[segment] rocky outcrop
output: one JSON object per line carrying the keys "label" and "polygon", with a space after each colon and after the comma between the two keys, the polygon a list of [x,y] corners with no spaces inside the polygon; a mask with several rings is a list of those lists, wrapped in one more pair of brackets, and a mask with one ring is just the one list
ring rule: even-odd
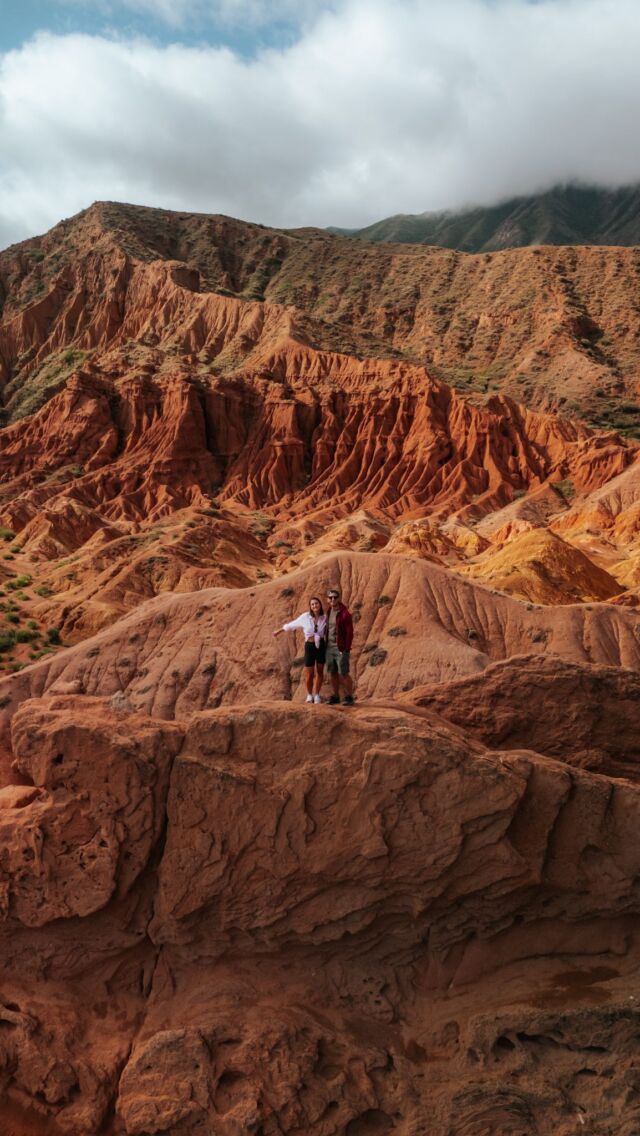
{"label": "rocky outcrop", "polygon": [[[500,398],[479,409],[424,373],[397,366],[355,368],[339,390],[300,383],[296,390],[254,379],[192,381],[188,376],[128,379],[115,384],[96,375],[78,375],[36,415],[1,432],[0,469],[5,480],[5,520],[18,530],[63,492],[88,508],[99,508],[106,520],[155,519],[183,505],[206,504],[214,486],[221,499],[252,509],[273,509],[278,517],[317,512],[336,518],[364,505],[395,519],[426,509],[446,515],[463,508],[479,517],[546,481],[570,478],[575,491],[590,492],[619,474],[635,458],[635,449],[619,440],[594,435],[580,425],[533,413]],[[377,397],[370,390],[373,383],[381,384]]]}
{"label": "rocky outcrop", "polygon": [[[524,750],[496,753],[425,710],[374,707],[340,717],[340,711],[267,704],[197,714],[186,724],[160,724],[103,701],[61,697],[25,704],[13,722],[12,752],[22,784],[0,789],[6,857],[3,866],[3,1089],[12,1113],[73,1136],[96,1130],[114,1134],[278,1132],[413,1132],[428,1120],[436,1136],[458,1131],[462,1120],[470,1134],[526,1116],[532,1132],[543,1132],[564,1093],[559,1130],[568,1135],[589,1094],[581,1070],[607,1075],[611,1092],[594,1102],[601,1132],[626,1131],[636,1012],[628,995],[637,913],[635,841],[640,792],[633,782],[597,776]],[[491,1015],[482,1001],[490,983],[494,992]],[[61,827],[71,800],[74,822]]]}
{"label": "rocky outcrop", "polygon": [[303,699],[301,641],[292,636],[273,640],[272,631],[307,606],[309,595],[324,595],[328,585],[338,583],[356,618],[352,663],[359,699],[388,698],[419,685],[482,672],[490,662],[529,652],[566,660],[635,668],[640,667],[640,634],[636,612],[606,604],[547,607],[523,603],[474,584],[424,560],[378,554],[344,553],[328,555],[316,564],[257,587],[235,591],[223,588],[159,597],[97,636],[0,682],[1,719],[9,717],[20,700],[73,683],[89,694],[111,695],[123,690],[136,708],[154,716],[184,718],[196,710],[231,703],[251,704],[256,698]]}
{"label": "rocky outcrop", "polygon": [[461,566],[459,570],[466,576],[483,581],[509,594],[543,604],[604,601],[619,595],[625,588],[611,575],[592,561],[578,548],[572,546],[550,531],[540,528],[511,534],[511,539],[498,549],[490,548],[476,558],[473,564]]}
{"label": "rocky outcrop", "polygon": [[[18,539],[16,575],[28,575],[48,602],[34,607],[33,614],[60,628],[66,641],[86,637],[159,592],[216,585],[243,586],[309,561],[336,547],[424,554],[437,561],[454,562],[477,555],[488,544],[470,528],[481,518],[545,491],[556,499],[558,512],[567,507],[551,485],[566,483],[582,496],[635,468],[635,448],[610,437],[595,435],[577,424],[527,411],[505,399],[496,399],[482,409],[407,365],[355,365],[344,373],[342,386],[299,379],[294,386],[257,377],[193,377],[183,366],[170,376],[159,372],[111,379],[87,367],[37,413],[4,430],[0,437],[0,469],[4,477],[0,521]],[[559,600],[602,596],[602,588],[580,593],[566,580]],[[416,517],[412,531],[392,531]],[[483,580],[483,558],[473,570]]]}
{"label": "rocky outcrop", "polygon": [[638,736],[640,720],[640,677],[636,669],[562,661],[555,656],[529,655],[491,664],[482,674],[455,680],[449,683],[419,687],[401,696],[401,700],[439,713],[485,744],[502,749],[530,748],[549,757],[614,777],[637,780],[640,751]]}

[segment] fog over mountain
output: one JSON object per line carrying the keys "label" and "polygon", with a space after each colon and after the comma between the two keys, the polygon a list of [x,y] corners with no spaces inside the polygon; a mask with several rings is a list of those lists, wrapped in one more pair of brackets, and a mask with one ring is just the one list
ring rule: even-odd
{"label": "fog over mountain", "polygon": [[457,211],[428,212],[414,215],[397,214],[360,229],[330,231],[368,240],[435,245],[470,252],[480,252],[531,245],[565,245],[586,244],[626,246],[640,244],[640,186],[635,185],[614,190],[574,185],[555,187],[543,194],[509,199],[492,206],[470,208]]}

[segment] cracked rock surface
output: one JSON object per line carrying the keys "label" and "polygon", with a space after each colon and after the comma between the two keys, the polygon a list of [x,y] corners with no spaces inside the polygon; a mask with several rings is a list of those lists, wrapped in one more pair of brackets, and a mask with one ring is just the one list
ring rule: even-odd
{"label": "cracked rock surface", "polygon": [[633,1133],[637,1128],[638,948],[640,787],[627,777],[595,773],[522,747],[496,750],[429,708],[375,705],[347,711],[265,702],[196,713],[182,723],[112,708],[108,699],[61,695],[27,701],[12,720],[12,781],[0,791],[3,899],[0,1048],[4,1100],[16,1132],[114,1136],[318,1133],[523,1133]]}

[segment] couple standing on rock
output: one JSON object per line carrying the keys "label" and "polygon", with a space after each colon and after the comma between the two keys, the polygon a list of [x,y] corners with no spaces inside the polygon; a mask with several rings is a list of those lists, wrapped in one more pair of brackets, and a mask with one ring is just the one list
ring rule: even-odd
{"label": "couple standing on rock", "polygon": [[340,591],[333,587],[327,591],[328,611],[326,615],[321,600],[315,596],[310,598],[308,611],[303,612],[298,618],[285,624],[272,634],[277,637],[284,631],[302,630],[305,638],[304,657],[305,680],[307,692],[306,703],[321,703],[320,689],[323,681],[325,663],[330,676],[332,692],[328,704],[335,705],[340,703],[340,686],[344,689],[343,705],[353,705],[353,684],[349,671],[351,646],[353,638],[353,621],[348,608],[341,601]]}

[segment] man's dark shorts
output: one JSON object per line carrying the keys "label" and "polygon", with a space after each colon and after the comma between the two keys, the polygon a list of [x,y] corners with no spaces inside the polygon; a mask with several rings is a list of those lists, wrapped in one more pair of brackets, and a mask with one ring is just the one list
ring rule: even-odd
{"label": "man's dark shorts", "polygon": [[312,667],[318,664],[323,666],[325,662],[326,642],[322,639],[318,648],[313,641],[306,641],[304,647],[304,667]]}
{"label": "man's dark shorts", "polygon": [[340,651],[335,647],[331,646],[327,646],[326,655],[326,663],[329,673],[341,675],[343,677],[349,675],[350,655],[350,651]]}

